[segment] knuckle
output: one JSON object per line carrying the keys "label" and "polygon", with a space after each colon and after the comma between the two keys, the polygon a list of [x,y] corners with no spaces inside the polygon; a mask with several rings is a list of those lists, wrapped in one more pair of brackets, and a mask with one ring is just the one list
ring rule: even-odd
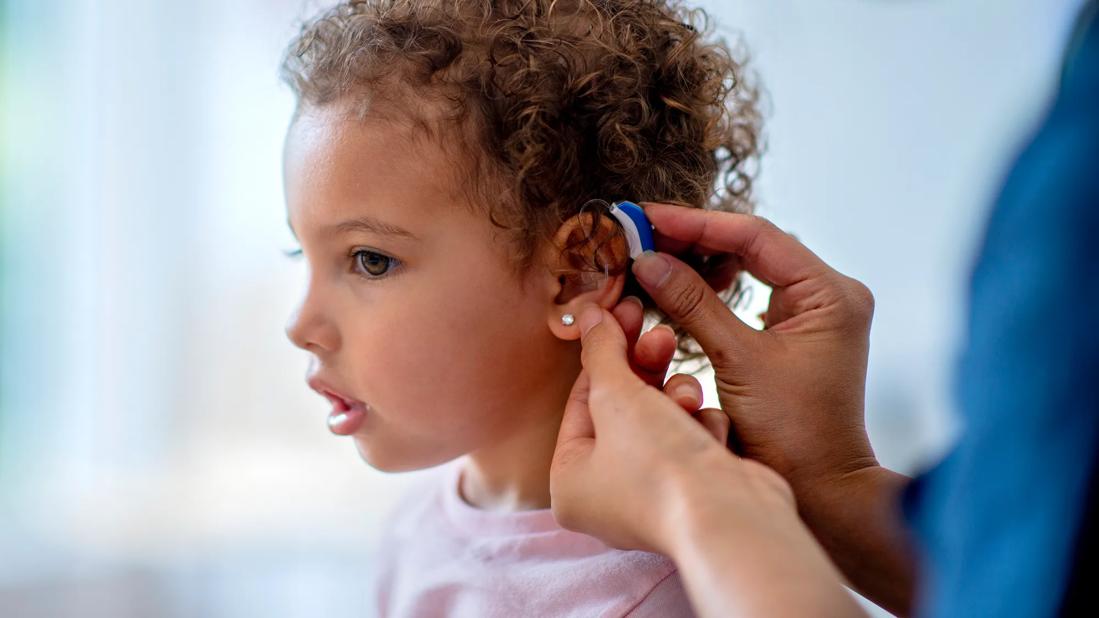
{"label": "knuckle", "polygon": [[785,231],[769,219],[758,215],[753,215],[761,233],[770,234],[789,236],[793,236],[793,235]]}
{"label": "knuckle", "polygon": [[588,399],[589,407],[594,408],[601,409],[615,405],[614,404],[616,399],[608,389],[604,388],[596,388],[591,391]]}
{"label": "knuckle", "polygon": [[847,295],[850,301],[859,314],[865,317],[869,317],[873,315],[875,304],[875,299],[871,290],[862,282],[852,278],[848,278],[848,288]]}
{"label": "knuckle", "polygon": [[682,323],[694,323],[700,320],[704,311],[706,296],[706,291],[699,285],[692,281],[686,281],[674,291],[672,303],[677,319]]}
{"label": "knuckle", "polygon": [[770,220],[758,214],[752,213],[748,213],[744,215],[753,225],[759,228],[777,229]]}
{"label": "knuckle", "polygon": [[588,398],[589,403],[593,404],[597,403],[610,403],[620,398],[625,385],[625,381],[622,375],[605,375],[593,380],[589,389]]}
{"label": "knuckle", "polygon": [[711,365],[715,371],[720,374],[724,374],[725,372],[734,368],[735,361],[737,356],[731,348],[724,346],[718,346],[713,349],[708,351],[707,355]]}

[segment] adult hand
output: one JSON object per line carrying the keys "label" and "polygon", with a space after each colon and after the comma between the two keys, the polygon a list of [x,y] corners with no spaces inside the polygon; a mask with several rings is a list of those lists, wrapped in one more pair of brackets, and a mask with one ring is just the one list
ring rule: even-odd
{"label": "adult hand", "polygon": [[642,302],[637,298],[630,296],[621,301],[610,311],[622,329],[627,343],[627,357],[631,369],[645,383],[663,392],[693,416],[722,444],[727,441],[730,424],[728,416],[718,409],[700,409],[703,401],[703,390],[696,377],[678,373],[666,378],[668,370],[677,348],[677,340],[674,331],[666,325],[659,325],[642,334],[644,315]]}
{"label": "adult hand", "polygon": [[[633,264],[635,276],[657,305],[696,339],[713,365],[720,405],[732,417],[734,432],[744,455],[775,468],[797,489],[876,464],[864,426],[863,403],[873,298],[865,285],[832,269],[798,241],[761,217],[645,203],[645,212],[655,226],[658,253],[644,256]],[[773,288],[763,331],[756,331],[738,319],[711,288],[711,283],[728,286],[730,273],[744,269]],[[729,265],[725,268],[711,268],[718,280],[707,281],[672,254],[706,254]]]}
{"label": "adult hand", "polygon": [[708,470],[732,468],[750,479],[745,485],[765,490],[767,503],[794,513],[793,495],[780,476],[755,461],[740,460],[726,450],[724,441],[685,414],[681,405],[659,389],[660,385],[643,379],[629,361],[629,339],[614,315],[591,305],[581,312],[578,323],[582,333],[582,370],[577,379],[566,406],[551,469],[551,496],[555,516],[563,526],[592,534],[618,548],[641,548],[671,554],[668,542],[676,525],[673,493],[683,488],[676,483]]}
{"label": "adult hand", "polygon": [[[913,589],[912,561],[894,499],[907,479],[878,467],[864,427],[864,390],[873,299],[865,285],[834,270],[794,238],[761,217],[646,203],[642,205],[655,228],[658,253],[645,255],[634,262],[633,271],[641,285],[664,312],[694,336],[713,365],[720,407],[730,416],[739,451],[779,472],[792,486],[803,518],[859,590],[894,612],[905,612]],[[773,288],[763,330],[759,332],[738,320],[711,287],[726,288],[737,270],[745,270]],[[710,268],[708,281],[673,255],[706,255],[720,262]]]}
{"label": "adult hand", "polygon": [[675,401],[639,376],[628,362],[628,338],[613,315],[594,305],[581,311],[578,321],[582,334],[583,366],[566,407],[551,470],[551,500],[556,519],[562,526],[597,536],[614,547],[662,552],[675,560],[696,610],[703,615],[857,615],[859,611],[842,587],[837,573],[799,520],[789,486],[775,472],[754,461],[738,458],[701,426],[689,418]]}

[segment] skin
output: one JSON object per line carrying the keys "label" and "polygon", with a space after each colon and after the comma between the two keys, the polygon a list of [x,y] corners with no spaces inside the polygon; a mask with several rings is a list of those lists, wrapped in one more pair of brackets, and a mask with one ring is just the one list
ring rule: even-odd
{"label": "skin", "polygon": [[[743,454],[776,470],[792,485],[801,516],[857,591],[896,615],[910,613],[915,587],[916,556],[899,508],[899,494],[911,479],[878,465],[864,425],[864,392],[874,298],[865,285],[831,268],[804,245],[763,218],[747,215],[694,211],[658,204],[646,204],[646,211],[658,231],[657,247],[667,252],[731,256],[733,263],[773,287],[763,332],[750,329],[729,312],[703,280],[673,256],[663,253],[633,269],[656,303],[694,335],[713,362],[720,405],[730,415]],[[671,270],[659,277],[643,276],[657,261],[669,264]]]}
{"label": "skin", "polygon": [[[657,304],[694,336],[713,363],[721,408],[729,417],[743,458],[702,440],[693,429],[660,412],[667,405],[655,394],[638,387],[620,371],[621,351],[616,343],[607,354],[607,336],[596,337],[592,354],[585,336],[584,370],[574,386],[574,400],[584,402],[568,409],[552,472],[554,508],[561,522],[626,547],[655,547],[675,558],[699,611],[717,616],[750,607],[745,615],[803,614],[802,581],[785,577],[795,560],[804,560],[806,584],[824,599],[839,582],[820,564],[818,542],[856,590],[895,614],[907,614],[913,596],[915,561],[895,499],[909,479],[878,466],[863,425],[863,397],[873,300],[864,285],[835,271],[793,238],[759,217],[644,203],[662,253],[642,257],[633,265],[634,274]],[[689,252],[715,256],[734,269],[744,269],[773,287],[764,331],[754,331],[735,317],[700,276],[672,255]],[[773,482],[777,474],[795,497],[799,518],[791,518]],[[652,487],[675,499],[651,500]],[[753,539],[774,539],[772,543],[753,544]]]}
{"label": "skin", "polygon": [[583,369],[566,409],[554,465],[553,489],[555,514],[562,525],[593,534],[618,547],[647,549],[664,553],[675,559],[697,614],[708,616],[755,616],[780,615],[853,616],[862,612],[842,586],[840,576],[798,517],[791,488],[778,474],[760,463],[732,456],[719,441],[684,416],[670,399],[632,374],[626,362],[626,337],[614,316],[595,306],[586,308],[579,321],[583,334]]}
{"label": "skin", "polygon": [[[569,292],[558,248],[549,243],[537,267],[517,278],[508,265],[506,247],[486,218],[464,205],[450,173],[459,166],[411,135],[397,122],[353,120],[340,106],[302,110],[287,134],[284,166],[289,221],[301,245],[310,272],[303,299],[287,325],[287,337],[311,355],[311,372],[344,397],[368,404],[367,418],[351,437],[363,458],[378,469],[395,471],[433,466],[466,454],[461,492],[467,501],[484,508],[507,510],[550,507],[550,468],[566,403],[585,379],[580,370],[580,323],[565,327],[560,318],[588,306],[614,310],[614,319],[626,326],[615,352],[634,380],[676,414],[663,437],[674,442],[685,430],[688,444],[722,444],[727,423],[710,411],[691,419],[682,409],[696,410],[701,397],[672,398],[681,386],[699,392],[688,377],[662,384],[670,333],[659,328],[638,339],[641,311],[633,302],[618,303],[623,281],[618,276]],[[755,594],[798,580],[806,593],[775,596],[845,612],[835,575],[791,514],[793,503],[763,466],[704,457],[688,468],[661,466],[659,453],[636,457],[646,438],[640,434],[600,443],[621,455],[634,449],[634,458],[570,456],[559,448],[552,505],[563,523],[600,535],[617,526],[615,546],[637,545],[666,552],[678,561],[692,596],[703,610],[719,607],[736,590],[747,613],[775,609]],[[821,353],[821,367],[838,358],[846,378],[859,374],[858,356],[839,348],[864,334],[845,320],[844,294],[835,294],[837,279],[815,275],[785,283],[764,268],[786,258],[755,255],[774,244],[752,241],[730,249],[713,246],[709,234],[722,226],[695,228],[657,209],[649,213],[666,244],[678,242],[706,251],[738,253],[747,268],[779,286],[767,323],[790,337],[768,349],[732,348],[726,328],[705,312],[714,310],[707,298],[681,265],[648,289],[670,314],[688,327],[715,361],[724,411],[748,411],[734,416],[739,436],[753,456],[786,475],[795,495],[811,499],[802,512],[820,539],[838,534],[833,555],[842,566],[843,548],[870,548],[844,536],[845,525],[828,515],[836,464],[848,475],[872,469],[868,446],[858,439],[862,404],[849,396],[799,407],[797,398],[770,390],[786,344]],[[603,437],[660,425],[641,421],[614,427],[615,415],[595,412],[615,398],[592,397],[590,442],[568,442],[574,447],[594,447],[594,426],[609,423]],[[361,229],[337,231],[338,224],[365,217],[407,230],[406,236]],[[370,264],[388,266],[378,254],[398,259],[390,273],[367,273],[356,251],[376,251]],[[647,481],[667,489],[669,500],[626,500]],[[605,492],[570,494],[568,479],[585,478]],[[631,482],[613,482],[617,461],[632,461]],[[713,501],[715,482],[726,486],[752,489]],[[746,569],[736,545],[753,548],[755,567]],[[742,352],[762,361],[756,373],[735,357]],[[809,371],[808,375],[829,385],[837,378]],[[812,383],[793,392],[804,397],[815,393]],[[565,238],[575,221],[564,224],[554,239]],[[601,466],[567,466],[569,462],[600,461]],[[741,583],[723,588],[720,573]],[[590,517],[607,518],[601,526],[588,526]],[[770,423],[785,414],[800,422]],[[642,259],[634,271],[644,281]],[[785,409],[767,408],[777,400]]]}
{"label": "skin", "polygon": [[[570,219],[539,252],[535,267],[518,276],[509,264],[508,246],[485,214],[467,202],[457,183],[459,165],[444,150],[415,135],[400,120],[352,117],[347,106],[335,104],[301,109],[288,131],[283,156],[288,218],[309,269],[303,298],[286,326],[288,339],[310,354],[310,374],[343,398],[361,401],[368,407],[364,421],[350,436],[364,460],[382,471],[404,471],[437,465],[464,455],[461,495],[474,506],[497,510],[549,508],[549,467],[565,402],[580,369],[579,327],[562,325],[561,316],[589,304],[610,308],[619,302],[625,274],[603,279],[585,287],[567,286],[569,269],[556,243],[582,222]],[[662,386],[675,342],[671,332],[652,331],[640,340],[640,306],[629,301],[615,311],[632,325],[630,359],[637,373]],[[695,380],[681,375],[665,385],[683,407],[693,411],[700,406],[701,390]],[[343,223],[367,218],[388,228],[343,227]]]}

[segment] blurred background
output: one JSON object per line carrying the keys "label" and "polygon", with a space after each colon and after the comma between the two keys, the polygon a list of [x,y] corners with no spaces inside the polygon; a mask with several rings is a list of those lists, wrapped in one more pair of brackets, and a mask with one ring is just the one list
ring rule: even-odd
{"label": "blurred background", "polygon": [[[8,0],[0,3],[0,614],[7,616],[364,616],[372,611],[367,589],[379,522],[414,475],[385,476],[362,464],[350,442],[330,436],[324,422],[326,404],[303,384],[306,358],[283,337],[283,324],[302,289],[304,270],[280,252],[294,244],[284,221],[279,152],[294,100],[276,76],[282,49],[301,19],[329,2],[258,0],[173,2]],[[742,34],[769,95],[768,143],[759,184],[761,210],[838,268],[870,285],[877,298],[869,377],[868,425],[882,463],[910,473],[934,461],[958,430],[951,411],[949,378],[963,324],[966,280],[985,214],[1006,167],[1049,103],[1063,45],[1080,0],[710,0],[701,2],[728,36]]]}

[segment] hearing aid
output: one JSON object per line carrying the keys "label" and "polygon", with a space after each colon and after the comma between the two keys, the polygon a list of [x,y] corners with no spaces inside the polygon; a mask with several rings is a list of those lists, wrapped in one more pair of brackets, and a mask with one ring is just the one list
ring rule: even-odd
{"label": "hearing aid", "polygon": [[653,228],[640,206],[630,201],[619,201],[610,205],[609,212],[619,223],[622,227],[629,247],[629,255],[630,259],[637,259],[644,251],[654,251]]}

